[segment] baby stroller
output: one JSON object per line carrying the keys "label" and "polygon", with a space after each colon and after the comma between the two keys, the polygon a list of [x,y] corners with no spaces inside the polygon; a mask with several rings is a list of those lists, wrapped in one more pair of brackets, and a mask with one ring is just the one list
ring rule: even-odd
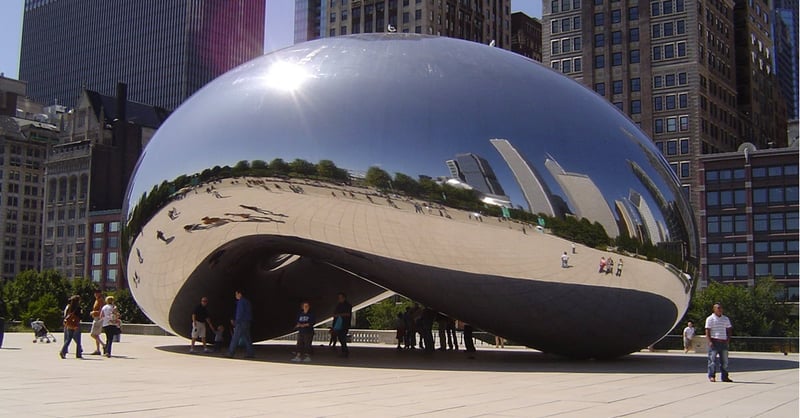
{"label": "baby stroller", "polygon": [[34,332],[34,338],[33,343],[45,341],[46,343],[55,342],[57,341],[53,334],[49,332],[43,321],[37,319],[37,320],[31,322],[31,327]]}

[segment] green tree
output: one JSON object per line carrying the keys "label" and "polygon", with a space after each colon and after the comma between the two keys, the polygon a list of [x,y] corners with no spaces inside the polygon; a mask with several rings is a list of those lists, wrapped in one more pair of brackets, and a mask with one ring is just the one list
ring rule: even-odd
{"label": "green tree", "polygon": [[395,173],[395,177],[393,183],[393,188],[396,190],[401,191],[409,195],[416,196],[420,194],[422,190],[418,182],[411,177],[405,174],[397,172],[399,173]]}
{"label": "green tree", "polygon": [[321,177],[332,179],[337,178],[338,174],[338,168],[333,161],[329,160],[320,160],[316,166],[316,173]]}
{"label": "green tree", "polygon": [[713,304],[718,302],[722,304],[726,315],[731,318],[735,335],[748,336],[775,336],[780,337],[797,335],[797,322],[790,315],[790,305],[782,303],[777,300],[776,295],[782,290],[782,286],[770,277],[758,278],[754,286],[749,287],[711,282],[707,288],[696,292],[683,319],[676,328],[682,329],[686,321],[693,321],[702,335],[705,318],[710,315]]}
{"label": "green tree", "polygon": [[148,324],[152,323],[142,311],[136,302],[131,293],[128,289],[121,289],[114,292],[113,293],[118,311],[119,310],[122,321],[126,323]]}
{"label": "green tree", "polygon": [[384,170],[376,166],[371,166],[367,171],[365,177],[365,182],[369,185],[381,189],[388,189],[391,181],[391,176]]}
{"label": "green tree", "polygon": [[303,176],[311,176],[317,174],[316,170],[316,166],[312,163],[302,159],[296,159],[289,163],[290,172]]}
{"label": "green tree", "polygon": [[39,320],[43,321],[49,330],[52,331],[63,329],[63,309],[67,303],[60,304],[55,295],[51,294],[44,294],[29,303],[21,315],[22,324],[28,325],[35,320]]}
{"label": "green tree", "polygon": [[289,164],[284,161],[282,158],[277,158],[272,160],[269,164],[269,169],[275,174],[289,174],[290,170]]}
{"label": "green tree", "polygon": [[242,160],[238,162],[237,162],[235,166],[232,168],[232,173],[236,175],[241,175],[246,173],[250,170],[251,166],[250,167],[250,162],[246,160]]}
{"label": "green tree", "polygon": [[251,169],[256,170],[264,170],[268,168],[268,164],[265,161],[256,159],[258,160],[252,160],[250,164]]}
{"label": "green tree", "polygon": [[406,307],[410,307],[413,303],[404,297],[394,296],[369,306],[362,311],[362,316],[366,318],[370,329],[377,329],[386,330],[395,328],[395,322],[398,313],[404,312]]}
{"label": "green tree", "polygon": [[53,270],[49,270],[41,272],[37,272],[33,270],[28,270],[20,273],[4,287],[4,295],[8,311],[10,318],[22,319],[23,313],[28,312],[29,306],[31,302],[40,300],[44,295],[50,295],[54,298],[48,301],[53,302],[57,311],[60,311],[66,304],[69,294],[70,287],[66,279],[59,273]]}
{"label": "green tree", "polygon": [[74,278],[70,284],[70,295],[79,295],[81,299],[81,306],[83,309],[83,314],[82,321],[88,321],[92,319],[90,313],[94,302],[94,291],[96,287],[89,279],[83,278]]}

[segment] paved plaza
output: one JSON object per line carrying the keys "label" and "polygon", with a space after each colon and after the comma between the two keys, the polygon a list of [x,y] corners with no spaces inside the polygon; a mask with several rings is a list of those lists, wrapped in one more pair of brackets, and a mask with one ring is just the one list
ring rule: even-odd
{"label": "paved plaza", "polygon": [[[0,416],[62,417],[115,415],[157,417],[194,416],[244,417],[251,416],[319,417],[324,416],[360,416],[371,417],[428,416],[457,417],[487,416],[514,417],[573,416],[601,417],[631,416],[798,417],[798,354],[740,353],[731,354],[732,383],[709,383],[705,376],[705,355],[678,352],[638,353],[611,361],[574,361],[520,348],[481,348],[472,359],[463,352],[399,352],[389,345],[353,345],[350,358],[340,358],[327,347],[317,346],[312,363],[290,363],[292,346],[287,342],[273,341],[256,345],[256,359],[227,359],[221,354],[188,354],[188,341],[175,337],[122,335],[122,342],[114,345],[113,358],[86,355],[84,360],[75,359],[73,353],[63,361],[57,354],[61,341],[56,344],[32,343],[32,333],[7,333],[0,355]],[[89,353],[89,337],[82,335]]]}

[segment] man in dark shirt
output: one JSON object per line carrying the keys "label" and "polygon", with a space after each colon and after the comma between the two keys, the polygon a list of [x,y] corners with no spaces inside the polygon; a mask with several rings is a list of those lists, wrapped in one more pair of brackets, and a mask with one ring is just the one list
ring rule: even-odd
{"label": "man in dark shirt", "polygon": [[214,327],[211,321],[207,310],[208,298],[204,296],[201,300],[200,304],[195,308],[192,314],[192,321],[191,346],[189,352],[194,353],[195,352],[194,348],[196,340],[200,338],[203,345],[203,352],[206,353],[212,351],[207,348],[206,331],[206,325],[208,325],[213,331]]}
{"label": "man in dark shirt", "polygon": [[349,350],[347,346],[347,336],[349,329],[352,312],[352,306],[346,299],[346,295],[343,293],[338,293],[338,302],[334,311],[334,322],[333,327],[341,346],[342,351],[341,356],[346,358],[349,354]]}
{"label": "man in dark shirt", "polygon": [[237,300],[235,318],[233,322],[234,329],[231,343],[229,347],[228,357],[233,357],[240,340],[244,343],[246,352],[245,357],[250,358],[254,357],[254,353],[250,331],[252,319],[253,319],[251,302],[245,298],[241,290],[238,290],[234,292]]}

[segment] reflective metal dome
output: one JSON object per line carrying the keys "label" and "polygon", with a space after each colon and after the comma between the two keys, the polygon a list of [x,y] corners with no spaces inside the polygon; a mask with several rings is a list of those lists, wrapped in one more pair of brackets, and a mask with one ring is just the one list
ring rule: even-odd
{"label": "reflective metal dome", "polygon": [[[474,326],[547,352],[580,357],[607,357],[630,353],[658,340],[672,328],[687,308],[691,285],[687,275],[697,247],[692,213],[672,170],[646,136],[629,119],[601,97],[568,78],[512,52],[451,38],[398,34],[328,38],[296,45],[251,61],[214,80],[176,110],[147,145],[129,186],[126,213],[127,275],[132,292],[146,314],[160,326],[187,337],[192,307],[207,295],[212,318],[228,319],[233,312],[233,289],[242,287],[254,306],[253,339],[262,340],[291,332],[299,300],[310,299],[319,319],[331,315],[337,292],[344,291],[355,305],[364,305],[396,292]],[[611,273],[599,272],[600,257],[614,261]]]}

